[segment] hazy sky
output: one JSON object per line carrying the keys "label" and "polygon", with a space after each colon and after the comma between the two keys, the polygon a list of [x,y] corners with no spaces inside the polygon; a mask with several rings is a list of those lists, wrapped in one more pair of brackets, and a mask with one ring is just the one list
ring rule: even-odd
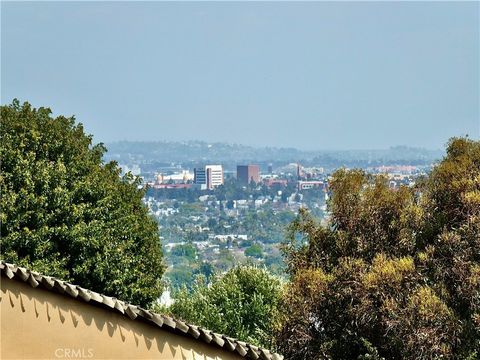
{"label": "hazy sky", "polygon": [[241,143],[251,145],[292,146],[304,149],[340,149],[383,148],[399,144],[441,149],[450,136],[466,134],[477,139],[480,134],[479,103],[479,2],[326,3],[245,3],[211,2],[200,3],[118,2],[90,2],[14,3],[1,2],[1,103],[9,103],[15,97],[38,106],[50,106],[55,114],[76,115],[96,141],[133,140],[199,140]]}

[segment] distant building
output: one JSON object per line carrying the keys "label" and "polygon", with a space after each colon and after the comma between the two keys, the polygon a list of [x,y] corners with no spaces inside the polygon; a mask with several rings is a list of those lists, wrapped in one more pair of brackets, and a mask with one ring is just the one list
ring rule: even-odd
{"label": "distant building", "polygon": [[306,190],[314,188],[320,188],[325,189],[325,183],[322,181],[299,181],[298,184],[298,190]]}
{"label": "distant building", "polygon": [[194,168],[194,183],[197,184],[202,185],[206,185],[206,172],[205,168]]}
{"label": "distant building", "polygon": [[259,183],[260,181],[260,173],[259,166],[257,165],[238,165],[237,168],[237,181],[244,185],[248,185],[251,182]]}
{"label": "distant building", "polygon": [[188,183],[188,182],[193,180],[194,176],[191,172],[184,170],[182,171],[167,175],[160,173],[156,175],[155,184],[165,184],[176,183],[183,184]]}
{"label": "distant building", "polygon": [[192,187],[192,184],[187,184],[179,183],[181,184],[172,183],[170,184],[166,183],[168,184],[155,184],[151,185],[152,188],[157,189],[188,189]]}
{"label": "distant building", "polygon": [[276,186],[280,186],[284,187],[287,186],[288,182],[286,179],[280,179],[270,178],[266,178],[265,180],[264,178],[264,183],[269,187]]}
{"label": "distant building", "polygon": [[224,182],[223,168],[222,165],[206,165],[205,167],[199,168],[194,169],[194,184],[204,185],[208,189],[213,189],[213,188],[223,184]]}
{"label": "distant building", "polygon": [[297,163],[297,180],[299,180],[303,177],[303,173],[301,164],[299,163]]}

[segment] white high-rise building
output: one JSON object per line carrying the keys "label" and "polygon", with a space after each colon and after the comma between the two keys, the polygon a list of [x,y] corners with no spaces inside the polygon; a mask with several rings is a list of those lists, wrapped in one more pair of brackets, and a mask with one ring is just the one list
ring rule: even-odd
{"label": "white high-rise building", "polygon": [[222,185],[223,185],[224,181],[224,178],[223,169],[222,165],[207,165],[205,168],[207,175],[207,187],[210,189],[217,186]]}
{"label": "white high-rise building", "polygon": [[206,188],[211,189],[218,186],[223,184],[224,182],[223,169],[222,165],[207,165],[203,168],[194,168],[194,183],[196,184],[205,185]]}

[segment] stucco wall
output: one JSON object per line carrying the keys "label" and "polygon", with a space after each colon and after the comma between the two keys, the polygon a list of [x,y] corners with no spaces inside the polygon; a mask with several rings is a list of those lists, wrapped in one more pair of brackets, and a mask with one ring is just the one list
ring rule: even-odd
{"label": "stucco wall", "polygon": [[87,304],[47,290],[31,287],[27,284],[1,277],[1,312],[0,325],[1,333],[0,342],[2,359],[166,359],[193,360],[226,360],[243,359],[238,355],[210,345],[157,328],[151,325],[130,319],[114,312]]}

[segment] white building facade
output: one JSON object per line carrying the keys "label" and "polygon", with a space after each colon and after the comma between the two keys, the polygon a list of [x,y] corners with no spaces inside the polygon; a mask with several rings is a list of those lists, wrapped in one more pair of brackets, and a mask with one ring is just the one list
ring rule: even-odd
{"label": "white building facade", "polygon": [[206,165],[205,167],[199,168],[194,168],[194,183],[196,184],[205,185],[205,188],[212,189],[220,185],[223,185],[224,181],[224,176],[223,169],[222,165]]}

